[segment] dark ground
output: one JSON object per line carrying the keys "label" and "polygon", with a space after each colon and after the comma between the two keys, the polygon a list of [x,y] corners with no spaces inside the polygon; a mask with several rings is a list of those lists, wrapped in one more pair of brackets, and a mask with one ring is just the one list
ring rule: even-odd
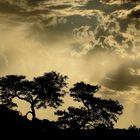
{"label": "dark ground", "polygon": [[30,121],[25,118],[22,116],[16,111],[12,111],[6,108],[1,106],[0,109],[0,140],[11,139],[29,139],[30,136],[30,139],[48,140],[53,139],[66,139],[64,140],[71,139],[116,139],[120,140],[121,139],[131,139],[133,140],[138,139],[136,140],[140,139],[140,129],[133,129],[129,130],[125,129],[114,129],[110,130],[106,129],[86,130],[63,130],[59,129],[56,127],[54,122],[50,122],[49,120],[40,120]]}

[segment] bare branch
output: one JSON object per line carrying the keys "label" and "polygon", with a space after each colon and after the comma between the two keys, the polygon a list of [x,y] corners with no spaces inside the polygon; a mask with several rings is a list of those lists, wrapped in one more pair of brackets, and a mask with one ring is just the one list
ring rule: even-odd
{"label": "bare branch", "polygon": [[27,116],[29,113],[32,114],[32,111],[28,111],[25,116],[27,119]]}
{"label": "bare branch", "polygon": [[31,104],[32,102],[23,97],[18,96],[20,95],[16,95],[14,96],[18,98],[18,99],[26,101]]}

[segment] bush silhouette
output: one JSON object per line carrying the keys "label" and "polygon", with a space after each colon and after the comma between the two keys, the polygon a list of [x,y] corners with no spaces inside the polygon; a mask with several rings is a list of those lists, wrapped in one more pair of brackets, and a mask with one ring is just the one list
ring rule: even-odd
{"label": "bush silhouette", "polygon": [[128,130],[138,130],[139,128],[135,125],[130,125],[128,128]]}

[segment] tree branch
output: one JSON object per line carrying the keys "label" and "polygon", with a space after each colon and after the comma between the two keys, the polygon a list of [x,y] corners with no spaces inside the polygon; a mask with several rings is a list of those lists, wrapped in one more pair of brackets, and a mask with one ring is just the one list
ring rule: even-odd
{"label": "tree branch", "polygon": [[83,101],[85,100],[82,100],[83,105],[87,108],[88,112],[88,115],[90,115],[90,109],[88,105]]}
{"label": "tree branch", "polygon": [[37,99],[38,99],[38,96],[34,97],[36,98],[31,102],[31,104],[35,104]]}
{"label": "tree branch", "polygon": [[32,111],[28,111],[25,116],[27,119],[27,116],[30,112],[32,115]]}
{"label": "tree branch", "polygon": [[89,120],[91,112],[90,113],[90,109],[89,106],[85,103],[83,99],[81,100],[83,104],[87,109],[88,113],[87,116],[88,114],[87,118],[83,121],[81,128],[84,129]]}
{"label": "tree branch", "polygon": [[16,94],[15,97],[19,98],[18,99],[26,101],[31,104],[31,101],[30,101],[23,97],[20,97],[20,96]]}

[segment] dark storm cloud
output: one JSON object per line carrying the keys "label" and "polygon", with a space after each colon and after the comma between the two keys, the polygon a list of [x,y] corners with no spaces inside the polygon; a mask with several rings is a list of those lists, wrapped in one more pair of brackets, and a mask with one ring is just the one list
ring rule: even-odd
{"label": "dark storm cloud", "polygon": [[132,11],[129,15],[130,17],[135,18],[140,18],[140,9],[135,9],[137,10],[132,10]]}
{"label": "dark storm cloud", "polygon": [[[108,16],[109,13],[116,11],[120,9],[124,9],[126,10],[130,9],[135,6],[130,4],[128,5],[125,4],[120,6],[118,5],[106,5],[102,3],[98,0],[86,0],[84,4],[80,4],[78,2],[74,1],[60,1],[42,0],[21,0],[20,2],[16,0],[7,0],[5,1],[0,1],[0,12],[2,13],[13,14],[18,16],[18,18],[14,17],[12,18],[19,20],[25,21],[26,22],[30,22],[34,23],[35,22],[39,22],[40,25],[41,23],[43,28],[44,26],[44,30],[48,30],[60,33],[65,32],[70,32],[75,28],[79,28],[77,27],[88,25],[92,27],[94,32],[94,30],[98,25],[99,24],[103,22],[99,19],[99,15],[94,13],[93,11],[96,10],[102,11],[105,14],[102,16]],[[115,21],[111,21],[112,23],[107,23],[108,28],[114,28],[113,24],[115,24],[112,22],[117,22]],[[109,34],[107,30],[103,32],[101,32],[105,35]],[[65,18],[65,21],[67,20],[67,22],[61,22],[61,18]],[[123,27],[124,19],[121,23],[121,19],[120,22],[121,27]],[[100,32],[98,30],[97,36],[100,36]],[[99,26],[100,30],[101,30],[102,26]],[[75,3],[79,4],[75,6],[74,5]],[[125,23],[124,28],[127,27]],[[126,23],[128,23],[127,20]],[[117,39],[118,41],[118,36]]]}
{"label": "dark storm cloud", "polygon": [[[56,32],[61,33],[66,32],[64,33],[68,32],[71,33],[72,36],[72,31],[76,28],[83,26],[89,25],[90,26],[93,28],[95,28],[97,26],[98,22],[96,17],[94,16],[89,19],[88,17],[79,15],[71,15],[63,18],[66,19],[67,23],[66,21],[64,24],[59,22],[59,19],[62,17],[57,16],[59,17],[56,17],[57,22],[56,26],[51,26],[47,29],[50,30],[52,33],[53,31]],[[47,20],[46,24],[47,24],[53,20],[53,17],[50,17],[49,22]],[[91,22],[92,21],[94,22]]]}
{"label": "dark storm cloud", "polygon": [[[139,12],[139,8],[140,8],[138,4],[126,3],[119,5],[116,4],[112,5],[107,5],[105,4],[103,5],[98,1],[88,1],[83,7],[86,8],[83,10],[95,8],[94,6],[96,6],[96,10],[100,8],[97,7],[101,7],[98,5],[102,5],[102,11],[101,9],[99,10],[103,12],[102,16],[101,14],[100,16],[99,14],[95,16],[96,20],[92,21],[91,19],[91,23],[92,22],[96,21],[96,23],[93,27],[92,24],[87,24],[89,25],[91,30],[89,30],[94,34],[95,40],[93,39],[89,40],[86,43],[92,46],[87,53],[87,58],[90,54],[91,57],[95,52],[105,52],[103,51],[120,53],[122,55],[135,55],[135,52],[140,50],[138,48],[139,44],[137,37],[138,36],[137,29],[140,29]],[[77,32],[79,31],[80,32],[75,34],[81,35],[82,36],[78,38],[82,38],[83,34],[89,34],[89,31],[83,32],[79,27]],[[108,11],[104,10],[107,8],[107,9],[111,8],[108,15]],[[85,35],[85,39],[90,37],[90,34],[87,38]],[[134,34],[133,31],[134,30],[136,30],[136,32]],[[82,41],[81,46],[83,46],[83,42]],[[130,28],[132,28],[133,24],[134,25],[133,29]],[[131,30],[132,30],[132,31],[128,31]],[[96,3],[97,2],[97,6]]]}
{"label": "dark storm cloud", "polygon": [[125,9],[128,10],[134,7],[134,5],[129,3],[130,4],[126,3],[122,4],[124,5],[116,5],[118,4],[111,5],[107,5],[107,1],[106,3],[102,3],[101,1],[97,0],[88,0],[88,1],[85,5],[80,7],[80,8],[87,9],[96,9],[102,11],[104,11],[106,13],[110,13],[121,9]]}
{"label": "dark storm cloud", "polygon": [[28,8],[26,7],[33,7],[40,6],[38,5],[45,1],[49,1],[47,0],[3,0],[5,1],[1,0],[0,1],[2,3],[8,3],[8,4],[13,6],[14,7],[15,6]]}
{"label": "dark storm cloud", "polygon": [[140,76],[137,72],[140,68],[140,66],[138,62],[137,61],[133,61],[133,62],[126,63],[120,66],[120,67],[117,71],[113,72],[110,73],[106,75],[106,79],[105,77],[102,82],[100,83],[104,86],[110,89],[117,91],[130,91],[133,87],[137,87],[139,90],[140,86]]}
{"label": "dark storm cloud", "polygon": [[[49,30],[61,33],[61,32],[65,31],[72,31],[73,28],[80,26],[84,23],[85,24],[89,24],[91,20],[87,19],[88,18],[77,14],[65,15],[61,15],[63,14],[63,10],[73,7],[71,2],[62,2],[64,1],[58,2],[60,1],[53,2],[50,0],[20,0],[22,1],[14,0],[6,0],[4,1],[0,0],[0,13],[3,14],[10,15],[10,19],[13,20],[15,20],[15,22],[22,21],[32,23],[39,23],[44,28],[44,32],[46,29]],[[65,24],[66,22],[65,18],[69,20],[69,23]],[[60,14],[59,10],[62,10],[62,14]],[[31,29],[32,30],[34,26],[35,28],[34,24],[32,28],[30,25]]]}
{"label": "dark storm cloud", "polygon": [[[86,50],[86,53],[84,53],[87,57],[92,55],[97,52],[111,52],[118,53],[118,51],[122,51],[128,54],[132,53],[134,46],[134,40],[129,38],[129,34],[126,32],[130,24],[134,24],[139,29],[139,21],[133,21],[134,17],[139,17],[139,11],[138,7],[134,4],[126,3],[119,5],[115,4],[111,5],[104,4],[98,0],[88,0],[81,4],[75,1],[65,1],[37,0],[21,0],[20,2],[16,0],[7,0],[4,2],[0,0],[0,12],[3,13],[13,14],[14,15],[14,19],[29,23],[30,23],[27,28],[28,37],[33,38],[41,42],[48,42],[48,40],[52,40],[54,36],[63,36],[76,37],[76,41],[77,40],[82,37],[81,44],[79,41],[71,44],[72,48],[71,49],[77,52],[81,53],[81,51]],[[85,31],[83,27],[86,27],[89,26],[89,30]],[[89,48],[88,49],[86,45],[88,44]],[[17,19],[15,16],[17,14]]]}
{"label": "dark storm cloud", "polygon": [[24,9],[22,7],[15,5],[14,6],[7,1],[3,2],[4,1],[0,1],[0,13],[9,13],[10,14],[17,13],[17,14],[23,11]]}
{"label": "dark storm cloud", "polygon": [[123,3],[136,4],[138,2],[140,2],[140,0],[99,0],[102,2],[106,4],[125,4]]}
{"label": "dark storm cloud", "polygon": [[[94,54],[96,52],[106,52],[104,51],[111,52],[120,52],[121,54],[121,49],[122,51],[124,45],[126,45],[128,46],[124,48],[125,53],[132,53],[133,48],[134,46],[133,42],[134,40],[130,38],[129,39],[129,34],[125,33],[124,34],[121,30],[120,23],[115,19],[116,18],[112,19],[108,16],[109,17],[105,17],[105,19],[101,19],[104,21],[98,22],[100,21],[96,20],[96,24],[94,26],[90,25],[88,31],[87,28],[86,30],[87,26],[82,26],[78,28],[75,29],[73,33],[74,33],[75,38],[79,38],[80,41],[81,37],[83,42],[85,40],[91,47],[87,54],[87,58],[88,57],[90,53],[90,55]],[[83,46],[82,42],[81,45],[82,46]],[[122,46],[121,48],[119,47]],[[89,39],[90,37],[90,41]]]}
{"label": "dark storm cloud", "polygon": [[[17,15],[18,19],[18,20],[22,20],[24,17],[25,22],[28,18],[32,18],[31,17],[34,19],[36,17],[40,18],[40,15],[43,14],[48,14],[49,10],[50,9],[34,9],[39,6],[38,5],[37,3],[41,2],[41,0],[40,0],[32,2],[34,1],[27,2],[29,1],[25,0],[17,1],[11,0],[8,0],[4,1],[0,1],[0,13],[2,14],[6,14],[11,16],[11,21],[13,17],[13,21],[16,17]],[[33,3],[37,4],[35,5],[31,4]]]}
{"label": "dark storm cloud", "polygon": [[63,4],[65,5],[59,5],[49,6],[49,9],[64,9],[72,7],[70,6],[72,5],[67,5]]}
{"label": "dark storm cloud", "polygon": [[120,25],[121,32],[126,32],[127,29],[130,24],[135,24],[137,26],[139,23],[140,12],[139,8],[140,9],[139,5],[135,5],[135,6],[128,10],[124,10],[123,8],[120,10],[114,12],[110,14],[110,18],[113,19],[115,18],[116,20]]}
{"label": "dark storm cloud", "polygon": [[48,0],[23,0],[28,4],[26,5],[33,6],[37,6],[41,3],[45,1],[50,1]]}

